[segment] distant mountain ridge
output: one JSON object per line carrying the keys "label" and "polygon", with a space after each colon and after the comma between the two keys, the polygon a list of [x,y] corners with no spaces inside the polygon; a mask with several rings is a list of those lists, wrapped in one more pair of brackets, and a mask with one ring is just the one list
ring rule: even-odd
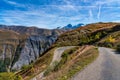
{"label": "distant mountain ridge", "polygon": [[32,26],[34,27],[19,26],[15,26],[14,24],[14,26],[0,25],[0,29],[11,30],[21,34],[35,35],[43,35],[44,36],[51,35],[55,34],[53,35],[57,34],[61,34],[61,33],[65,31],[57,29],[53,29],[49,30],[51,29],[45,29]]}
{"label": "distant mountain ridge", "polygon": [[76,29],[84,25],[83,23],[80,23],[74,26],[71,24],[69,24],[61,28],[62,29],[67,30],[71,30]]}

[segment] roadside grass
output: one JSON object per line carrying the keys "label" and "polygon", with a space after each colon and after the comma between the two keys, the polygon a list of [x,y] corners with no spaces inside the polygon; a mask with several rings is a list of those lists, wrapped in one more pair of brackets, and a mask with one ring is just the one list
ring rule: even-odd
{"label": "roadside grass", "polygon": [[[91,47],[80,55],[78,57],[78,53],[80,49],[80,48],[76,50],[77,51],[71,54],[68,53],[69,54],[68,55],[67,59],[62,57],[62,59],[58,64],[60,65],[59,69],[58,66],[54,68],[52,72],[51,71],[50,75],[46,76],[46,79],[44,80],[67,80],[74,76],[75,74],[85,68],[85,67],[96,59],[98,55],[98,49],[97,48],[92,46],[93,47]],[[65,53],[62,53],[64,54],[62,55],[67,54],[66,52],[68,52],[70,51],[65,51]]]}
{"label": "roadside grass", "polygon": [[61,57],[63,58],[60,60],[60,62],[55,61],[54,64],[54,65],[48,67],[44,73],[44,76],[46,76],[52,73],[53,72],[60,70],[65,63],[69,60],[70,60],[70,56],[68,55],[70,55],[75,52],[75,51],[79,49],[79,47],[77,46],[72,48],[71,48],[64,51]]}
{"label": "roadside grass", "polygon": [[75,52],[76,51],[80,48],[78,46],[70,49],[65,50],[62,55],[61,57],[62,57],[61,61],[57,64],[56,65],[54,68],[54,71],[57,71],[61,69],[62,67],[63,65],[64,67],[64,64],[71,60],[73,56],[73,52],[74,54]]}
{"label": "roadside grass", "polygon": [[35,61],[37,62],[31,63],[33,64],[26,66],[28,65],[26,65],[22,67],[22,71],[21,71],[18,73],[16,74],[20,74],[24,79],[25,80],[29,80],[34,77],[36,77],[34,76],[40,73],[46,69],[51,62],[53,57],[54,51],[56,48],[53,48],[48,51],[42,56],[37,60]]}
{"label": "roadside grass", "polygon": [[98,55],[98,52],[96,48],[92,48],[94,49],[91,49],[82,54],[80,57],[79,56],[77,60],[76,58],[75,65],[72,65],[69,70],[66,76],[69,78],[70,78],[75,75],[75,74],[81,70],[87,65],[93,61],[95,60]]}

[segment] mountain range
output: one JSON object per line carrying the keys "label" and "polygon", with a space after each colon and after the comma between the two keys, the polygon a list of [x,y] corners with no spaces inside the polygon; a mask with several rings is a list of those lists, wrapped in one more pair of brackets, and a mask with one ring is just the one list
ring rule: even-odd
{"label": "mountain range", "polygon": [[72,30],[80,27],[84,25],[83,23],[80,23],[74,26],[71,24],[65,25],[67,26],[62,27],[62,29],[68,30]]}
{"label": "mountain range", "polygon": [[63,27],[57,27],[57,29],[70,30],[72,30],[80,27],[84,25],[83,23],[80,23],[76,25],[69,24]]}
{"label": "mountain range", "polygon": [[[26,80],[28,80],[32,77],[34,79],[30,79],[32,80],[36,79],[39,80],[41,76],[43,76],[47,78],[44,80],[51,80],[49,79],[56,80],[60,75],[64,76],[60,79],[67,79],[77,72],[77,70],[81,70],[84,66],[89,64],[91,62],[98,56],[98,52],[96,47],[100,47],[98,46],[105,47],[113,48],[119,50],[120,50],[120,23],[116,23],[110,22],[106,23],[100,22],[98,23],[94,23],[85,25],[81,24],[76,25],[78,26],[73,26],[70,24],[60,29],[53,29],[51,30],[47,29],[43,29],[35,27],[15,26],[0,25],[0,72],[9,72],[20,71],[16,73],[20,75]],[[52,59],[54,60],[59,59],[60,56],[61,58],[60,62],[53,62]],[[61,71],[69,77],[66,77],[60,73]],[[72,47],[74,48],[66,50],[67,48],[71,48]],[[73,66],[77,66],[76,68]],[[68,72],[71,71],[73,72]]]}
{"label": "mountain range", "polygon": [[13,71],[20,70],[22,66],[31,64],[32,63],[36,60],[48,49],[49,49],[52,44],[56,41],[58,36],[65,32],[65,31],[70,30],[77,28],[77,27],[82,25],[83,24],[76,25],[78,26],[73,26],[69,24],[68,25],[61,29],[45,29],[39,28],[32,26],[33,27],[20,26],[10,25],[12,26],[4,25],[0,25],[0,72],[9,71]]}

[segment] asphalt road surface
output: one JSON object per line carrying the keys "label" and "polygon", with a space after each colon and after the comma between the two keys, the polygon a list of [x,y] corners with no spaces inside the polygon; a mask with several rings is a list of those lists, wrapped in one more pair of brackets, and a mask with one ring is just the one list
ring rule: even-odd
{"label": "asphalt road surface", "polygon": [[92,63],[86,67],[86,68],[79,72],[70,79],[72,80],[120,80],[120,54],[115,54],[117,53],[113,50],[108,48],[100,47],[99,48],[99,57]]}

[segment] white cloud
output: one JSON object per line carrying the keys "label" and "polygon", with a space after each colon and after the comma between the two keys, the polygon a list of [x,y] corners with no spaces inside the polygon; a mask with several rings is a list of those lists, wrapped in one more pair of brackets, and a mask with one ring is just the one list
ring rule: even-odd
{"label": "white cloud", "polygon": [[72,3],[68,0],[62,0],[67,4],[65,5],[70,5]]}
{"label": "white cloud", "polygon": [[70,5],[64,5],[60,6],[56,6],[61,10],[66,11],[71,11],[69,10],[73,11],[77,11],[78,7],[77,9],[76,6]]}
{"label": "white cloud", "polygon": [[19,24],[23,25],[27,25],[27,26],[31,25],[32,27],[32,25],[36,26],[40,26],[40,27],[44,28],[48,27],[49,29],[49,26],[47,25],[49,25],[53,22],[55,17],[57,16],[49,14],[48,14],[44,12],[40,11],[33,11],[35,10],[31,11],[23,11],[15,10],[17,11],[8,10],[10,11],[6,11],[2,12],[5,14],[0,14],[1,17],[2,15],[2,19],[3,19],[5,23],[7,23],[11,25],[12,24],[21,25]]}
{"label": "white cloud", "polygon": [[97,16],[98,20],[100,19],[101,11],[101,4],[99,7]]}
{"label": "white cloud", "polygon": [[7,0],[3,0],[9,4],[13,5],[17,5],[18,3],[11,1]]}
{"label": "white cloud", "polygon": [[116,20],[114,21],[111,22],[115,22],[120,23],[120,20]]}
{"label": "white cloud", "polygon": [[92,19],[93,19],[93,13],[91,9],[89,11],[89,18]]}
{"label": "white cloud", "polygon": [[25,7],[25,5],[19,3],[9,0],[2,0],[8,4],[18,7]]}
{"label": "white cloud", "polygon": [[111,6],[111,5],[116,3],[119,4],[120,4],[120,0],[96,0],[98,1],[94,1],[96,2],[91,5],[102,5]]}

